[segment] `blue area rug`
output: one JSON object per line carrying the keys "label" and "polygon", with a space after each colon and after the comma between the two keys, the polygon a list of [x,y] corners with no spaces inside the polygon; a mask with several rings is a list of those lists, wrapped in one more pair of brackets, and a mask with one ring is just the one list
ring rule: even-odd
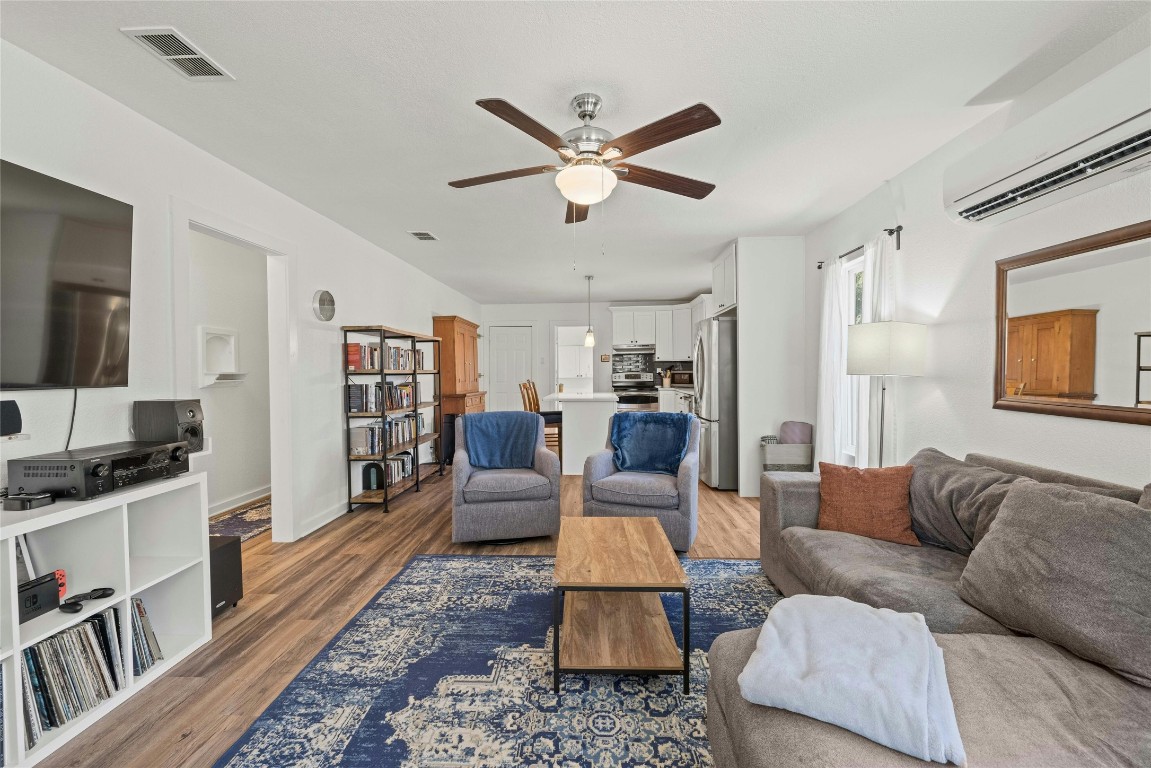
{"label": "blue area rug", "polygon": [[[555,768],[638,766],[712,766],[704,725],[707,675],[706,651],[718,633],[761,625],[778,596],[755,560],[682,560],[691,584],[692,694],[684,696],[679,676],[562,675],[559,697],[551,688],[551,595],[553,559],[549,557],[416,556],[304,669],[216,764],[217,768],[357,767],[551,766]],[[663,600],[675,635],[681,637],[681,596],[669,593]]]}
{"label": "blue area rug", "polygon": [[240,536],[242,543],[271,529],[271,499],[267,497],[209,518],[209,535],[217,535]]}

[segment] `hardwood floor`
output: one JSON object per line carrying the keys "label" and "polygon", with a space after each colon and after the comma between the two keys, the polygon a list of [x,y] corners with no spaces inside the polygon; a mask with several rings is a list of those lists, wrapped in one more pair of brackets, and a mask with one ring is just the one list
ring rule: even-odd
{"label": "hardwood floor", "polygon": [[[337,631],[415,554],[555,554],[555,538],[537,539],[504,546],[451,544],[451,473],[428,482],[421,492],[404,494],[386,515],[371,506],[344,517],[300,541],[290,544],[274,544],[266,533],[243,544],[245,599],[213,623],[213,641],[41,764],[47,768],[70,766],[141,768],[212,765]],[[701,486],[699,535],[689,558],[757,558],[759,554],[758,501]],[[564,515],[579,515],[582,505],[581,478],[563,477],[562,506]]]}

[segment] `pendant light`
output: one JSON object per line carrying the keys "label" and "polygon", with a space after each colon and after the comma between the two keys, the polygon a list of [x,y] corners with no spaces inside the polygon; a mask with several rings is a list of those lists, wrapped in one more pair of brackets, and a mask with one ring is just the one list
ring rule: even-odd
{"label": "pendant light", "polygon": [[587,290],[588,326],[584,340],[584,347],[591,348],[595,346],[595,339],[593,327],[591,321],[591,293],[590,295],[591,282],[594,278],[591,274],[584,277],[587,282]]}

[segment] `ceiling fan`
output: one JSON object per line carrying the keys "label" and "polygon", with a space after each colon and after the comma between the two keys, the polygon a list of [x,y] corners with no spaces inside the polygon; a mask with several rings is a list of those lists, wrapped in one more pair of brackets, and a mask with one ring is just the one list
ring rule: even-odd
{"label": "ceiling fan", "polygon": [[594,93],[582,93],[572,99],[571,106],[583,125],[558,135],[503,99],[480,99],[476,104],[546,145],[559,155],[564,164],[535,166],[449,182],[455,189],[539,174],[556,173],[556,185],[568,201],[565,222],[570,224],[586,220],[589,206],[605,199],[620,180],[697,199],[705,198],[716,185],[665,172],[621,162],[625,158],[710,128],[720,124],[720,119],[707,104],[700,103],[618,137],[592,123],[602,105],[602,99]]}

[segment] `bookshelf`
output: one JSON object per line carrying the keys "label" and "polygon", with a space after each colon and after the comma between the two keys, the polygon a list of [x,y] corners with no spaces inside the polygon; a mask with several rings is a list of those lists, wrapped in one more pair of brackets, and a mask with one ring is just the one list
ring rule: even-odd
{"label": "bookshelf", "polygon": [[[439,337],[382,326],[344,326],[342,347],[345,381],[342,395],[345,418],[345,445],[347,463],[348,513],[361,505],[379,505],[388,513],[390,500],[410,489],[420,490],[421,480],[437,470],[442,477],[444,468],[439,442],[442,416]],[[385,481],[376,488],[365,487],[363,469],[370,463],[379,464]]]}
{"label": "bookshelf", "polygon": [[[52,505],[24,512],[0,511],[0,576],[0,669],[3,675],[3,766],[34,766],[210,640],[211,632],[206,483],[204,474],[187,474],[172,479],[145,484],[87,501],[59,501]],[[126,662],[134,657],[130,615],[133,598],[142,598],[165,658],[138,676],[128,669],[122,689],[63,725],[44,731],[34,747],[28,747],[25,731],[24,693],[20,674],[23,651],[62,631],[71,630],[109,607],[119,614],[121,655]],[[66,569],[69,595],[100,587],[115,588],[112,597],[85,601],[82,612],[71,614],[55,610],[19,625],[15,587],[16,581],[15,536],[24,536],[38,570]]]}

